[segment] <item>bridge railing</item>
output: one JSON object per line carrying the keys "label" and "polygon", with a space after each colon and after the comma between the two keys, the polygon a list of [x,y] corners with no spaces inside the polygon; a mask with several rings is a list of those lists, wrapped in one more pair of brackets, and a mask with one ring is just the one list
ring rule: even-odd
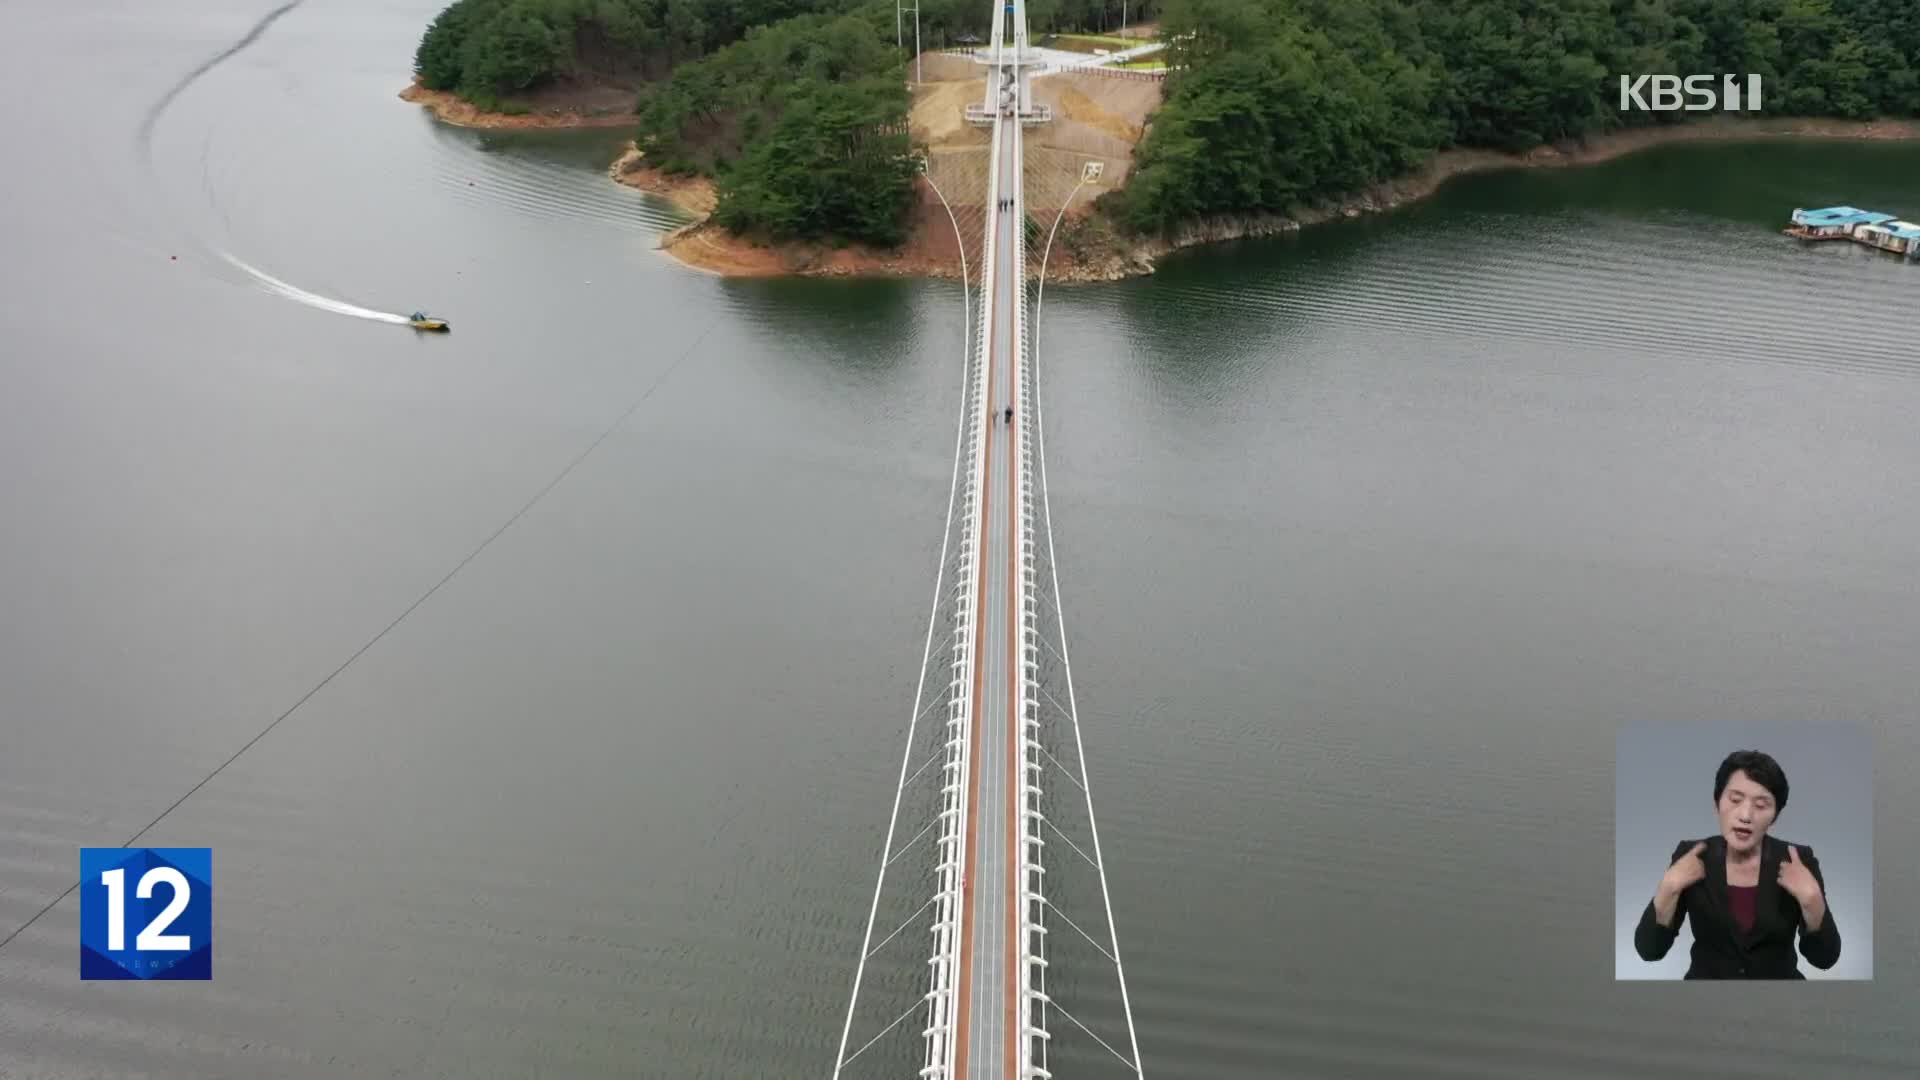
{"label": "bridge railing", "polygon": [[1068,73],[1096,75],[1111,78],[1133,79],[1140,81],[1158,81],[1166,79],[1169,68],[1133,69],[1088,65],[1066,69]]}
{"label": "bridge railing", "polygon": [[[983,288],[974,326],[966,407],[968,469],[961,504],[962,524],[959,562],[964,568],[955,588],[954,651],[950,674],[936,905],[930,972],[924,1064],[920,1075],[927,1080],[952,1080],[956,1051],[957,983],[960,960],[964,850],[971,828],[967,797],[974,760],[969,682],[978,644],[975,618],[980,590],[981,520],[985,459],[981,446],[989,431],[987,372],[993,314],[992,292]],[[989,214],[981,267],[989,269],[996,254],[992,218]],[[999,196],[996,180],[999,149],[997,142],[989,160],[989,201]],[[990,284],[990,269],[983,270],[982,284]]]}
{"label": "bridge railing", "polygon": [[[1042,406],[1038,393],[1040,318],[1047,252],[1043,250],[1039,282],[1029,318],[1022,321],[1023,364],[1020,373],[1024,409],[1022,476],[1028,498],[1023,506],[1021,548],[1023,588],[1027,590],[1023,627],[1028,719],[1023,726],[1023,786],[1033,805],[1022,809],[1023,845],[1033,852],[1032,885],[1023,899],[1023,930],[1031,942],[1031,968],[1038,980],[1024,1006],[1035,1020],[1026,1032],[1038,1056],[1023,1077],[1049,1078],[1054,1031],[1072,1038],[1077,1031],[1142,1080],[1140,1058],[1088,780],[1088,768],[1077,715],[1047,495]],[[1047,975],[1050,962],[1059,959],[1067,971],[1096,956],[1112,965],[1126,1037],[1103,1038],[1049,994]],[[1096,875],[1102,919],[1066,913],[1059,904],[1085,887],[1060,871],[1080,872],[1082,862]],[[1080,186],[1100,178],[1103,164],[1081,160],[1079,182],[1053,213],[1053,229],[1057,229]],[[1043,831],[1061,842],[1041,866],[1046,849]],[[1057,913],[1060,935],[1049,935],[1048,912]],[[1087,932],[1104,930],[1104,943]],[[1085,835],[1078,842],[1062,828]],[[1064,688],[1064,704],[1054,693]],[[1078,763],[1070,769],[1063,756]]]}
{"label": "bridge railing", "polygon": [[1044,934],[1045,924],[1039,772],[1041,768],[1038,722],[1038,651],[1034,535],[1034,386],[1030,377],[1031,327],[1027,315],[1025,283],[1027,248],[1024,188],[1024,139],[1015,139],[1019,159],[1015,169],[1022,177],[1015,208],[1018,212],[1013,251],[1004,263],[1005,272],[1015,275],[1011,293],[1016,299],[1014,374],[1020,421],[1016,429],[1019,580],[1020,689],[1016,739],[1019,749],[1017,878],[1019,903],[1018,922],[1018,1060],[1020,1077],[1046,1076],[1042,1047],[1052,1036],[1046,1031]]}

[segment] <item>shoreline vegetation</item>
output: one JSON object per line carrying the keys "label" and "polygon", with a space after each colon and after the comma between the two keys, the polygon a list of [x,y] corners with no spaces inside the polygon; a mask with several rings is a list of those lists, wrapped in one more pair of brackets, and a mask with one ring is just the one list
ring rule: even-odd
{"label": "shoreline vegetation", "polygon": [[[1198,244],[1294,231],[1309,224],[1385,211],[1428,196],[1454,176],[1484,170],[1593,164],[1644,148],[1679,142],[1773,138],[1920,138],[1920,16],[1889,0],[1810,0],[1731,7],[1722,0],[1635,0],[1630,18],[1616,0],[1133,0],[1128,39],[1161,41],[1162,71],[1053,71],[1032,86],[1053,119],[1026,132],[1026,209],[1052,245],[1045,276],[1062,281],[1110,280],[1151,272],[1156,258]],[[981,13],[966,3],[928,13],[928,52],[904,57],[883,0],[455,0],[427,27],[415,56],[415,85],[401,94],[449,123],[488,128],[630,127],[636,147],[610,169],[613,179],[669,197],[694,219],[659,244],[686,264],[725,275],[954,275],[980,241],[986,195],[986,136],[964,114],[986,91],[981,66],[950,43],[980,40]],[[1614,72],[1761,72],[1769,113],[1684,121],[1615,104]],[[1040,39],[1086,52],[1117,45],[1109,0],[1065,0],[1039,18]]]}
{"label": "shoreline vegetation", "polygon": [[[1688,142],[1823,138],[1858,141],[1920,140],[1920,122],[1890,119],[1857,121],[1823,118],[1753,118],[1726,116],[1682,125],[1618,130],[1561,145],[1544,145],[1522,152],[1457,147],[1438,151],[1412,173],[1292,214],[1219,215],[1191,222],[1167,236],[1129,237],[1097,227],[1077,258],[1060,247],[1046,274],[1055,283],[1111,281],[1153,273],[1155,260],[1179,250],[1214,243],[1282,234],[1312,225],[1391,210],[1431,196],[1453,177],[1501,169],[1591,166],[1654,147]],[[727,277],[866,276],[960,278],[959,264],[944,236],[930,245],[916,232],[897,250],[807,242],[760,244],[732,233],[710,220],[718,202],[717,188],[709,177],[673,175],[646,164],[644,153],[631,141],[608,169],[610,179],[667,200],[693,220],[661,235],[658,249],[690,268]],[[520,114],[484,111],[446,91],[432,91],[416,82],[398,94],[401,99],[424,106],[441,122],[478,129],[555,129],[632,127],[633,114],[595,114],[561,104]],[[1084,225],[1091,215],[1085,201],[1073,206],[1065,221]]]}
{"label": "shoreline vegetation", "polygon": [[[1422,200],[1457,176],[1502,169],[1592,166],[1647,149],[1678,143],[1806,138],[1857,141],[1920,140],[1920,123],[1895,120],[1853,121],[1824,118],[1749,119],[1728,117],[1669,127],[1626,129],[1559,146],[1540,146],[1522,153],[1459,147],[1438,151],[1413,173],[1293,214],[1220,215],[1192,222],[1165,236],[1131,237],[1097,228],[1090,249],[1072,258],[1057,243],[1046,276],[1055,283],[1111,281],[1153,273],[1155,260],[1178,250],[1220,242],[1282,234],[1308,226],[1384,212]],[[724,277],[806,276],[915,276],[958,280],[959,268],[950,244],[920,244],[918,233],[897,251],[807,243],[760,245],[726,231],[709,220],[717,200],[713,182],[703,177],[675,177],[646,165],[644,153],[632,144],[608,169],[613,180],[668,200],[694,220],[662,235],[658,247],[685,265]],[[1089,215],[1085,203],[1074,205],[1066,220],[1085,222]]]}

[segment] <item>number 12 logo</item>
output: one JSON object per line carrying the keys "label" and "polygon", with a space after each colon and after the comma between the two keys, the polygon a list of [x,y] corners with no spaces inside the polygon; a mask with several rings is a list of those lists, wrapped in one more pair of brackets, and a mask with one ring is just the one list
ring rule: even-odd
{"label": "number 12 logo", "polygon": [[[81,853],[81,979],[211,980],[211,848],[82,848]],[[128,927],[136,928],[128,949]]]}

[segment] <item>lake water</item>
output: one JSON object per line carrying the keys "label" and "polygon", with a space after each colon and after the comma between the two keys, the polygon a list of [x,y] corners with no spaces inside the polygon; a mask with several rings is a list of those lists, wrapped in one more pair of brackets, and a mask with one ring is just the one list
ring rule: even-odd
{"label": "lake water", "polygon": [[[13,147],[0,212],[0,939],[0,1013],[0,1077],[508,1076],[821,1077],[831,1070],[920,660],[958,408],[959,288],[946,282],[725,281],[685,270],[652,250],[674,211],[603,176],[620,133],[500,136],[447,128],[395,98],[437,0],[304,3],[154,112],[187,74],[249,33],[273,0],[20,2],[0,43],[0,107]],[[1920,1060],[1913,820],[1919,810],[1920,268],[1846,244],[1804,248],[1778,235],[1789,209],[1844,202],[1920,214],[1920,146],[1779,143],[1668,148],[1592,169],[1474,176],[1395,214],[1169,259],[1153,279],[1048,291],[1041,335],[1052,509],[1081,716],[1145,1071],[1152,1077],[1896,1077]],[[1875,982],[1728,993],[1613,981],[1612,752],[1622,721],[1711,719],[1863,721],[1876,735]],[[155,988],[77,979],[77,896],[78,846],[213,846],[215,979]],[[347,306],[450,318],[446,338],[294,300],[270,281]]]}

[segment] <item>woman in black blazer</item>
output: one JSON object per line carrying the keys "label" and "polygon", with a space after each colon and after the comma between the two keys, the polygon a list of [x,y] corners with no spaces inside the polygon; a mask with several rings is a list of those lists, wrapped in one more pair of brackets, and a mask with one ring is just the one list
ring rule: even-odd
{"label": "woman in black blazer", "polygon": [[1710,839],[1680,842],[1635,931],[1635,949],[1644,960],[1656,961],[1667,955],[1683,920],[1691,920],[1694,941],[1686,979],[1804,979],[1794,956],[1796,934],[1800,954],[1816,967],[1829,970],[1837,961],[1842,943],[1825,899],[1823,877],[1811,850],[1765,835],[1789,797],[1786,777],[1775,759],[1763,753],[1742,750],[1729,755],[1716,772],[1714,798],[1721,831]]}

